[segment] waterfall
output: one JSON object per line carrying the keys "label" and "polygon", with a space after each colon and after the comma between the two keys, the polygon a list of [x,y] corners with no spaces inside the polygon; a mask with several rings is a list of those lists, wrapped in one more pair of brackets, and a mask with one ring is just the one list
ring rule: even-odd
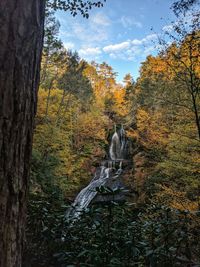
{"label": "waterfall", "polygon": [[122,124],[120,131],[117,132],[115,127],[115,131],[112,137],[110,146],[109,153],[111,160],[123,160],[125,155],[126,145],[126,138],[124,129]]}
{"label": "waterfall", "polygon": [[104,166],[101,166],[100,170],[100,174],[98,173],[98,169],[94,177],[89,184],[89,185],[82,189],[75,199],[74,202],[68,212],[68,215],[72,216],[74,218],[79,217],[79,215],[82,211],[83,210],[87,208],[90,203],[94,198],[96,196],[97,192],[95,189],[100,186],[103,186],[108,179],[109,177],[110,171],[111,169]]}
{"label": "waterfall", "polygon": [[118,132],[115,125],[115,131],[112,137],[109,152],[110,159],[106,161],[102,162],[102,166],[96,170],[96,172],[93,178],[89,184],[79,192],[72,205],[66,213],[66,217],[69,217],[73,219],[78,218],[83,210],[86,209],[97,194],[96,188],[103,186],[111,179],[114,181],[120,176],[122,172],[122,168],[126,147],[126,140],[125,131],[122,125],[121,128]]}

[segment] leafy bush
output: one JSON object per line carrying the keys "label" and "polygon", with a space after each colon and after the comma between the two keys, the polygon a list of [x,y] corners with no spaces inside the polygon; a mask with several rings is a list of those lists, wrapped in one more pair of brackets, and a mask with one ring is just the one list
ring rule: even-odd
{"label": "leafy bush", "polygon": [[29,259],[29,265],[23,265],[36,267],[43,266],[93,266],[97,267],[104,266],[114,267],[121,266],[150,266],[154,267],[185,266],[199,266],[200,262],[200,241],[198,237],[200,234],[200,230],[198,224],[200,220],[199,213],[194,214],[184,211],[173,210],[167,207],[157,204],[152,204],[139,209],[130,204],[126,203],[121,204],[113,202],[107,203],[103,205],[94,205],[84,211],[78,220],[73,220],[66,218],[65,213],[67,207],[60,202],[56,205],[44,199],[32,199],[30,203],[27,230],[27,249],[25,257]]}

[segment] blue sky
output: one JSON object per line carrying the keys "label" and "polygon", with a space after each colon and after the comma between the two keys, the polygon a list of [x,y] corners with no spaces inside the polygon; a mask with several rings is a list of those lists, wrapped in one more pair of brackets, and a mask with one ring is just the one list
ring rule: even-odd
{"label": "blue sky", "polygon": [[147,55],[156,53],[155,47],[157,38],[156,35],[162,32],[163,28],[170,27],[170,24],[173,19],[173,15],[170,7],[174,0],[107,0],[103,8],[95,8],[91,10],[89,19],[85,19],[80,16],[74,17],[67,13],[61,11],[57,12],[57,17],[59,20],[61,25],[60,32],[60,37],[67,49],[76,50],[80,56],[88,61],[94,60],[99,63],[104,61],[111,65],[118,74],[117,80],[120,82],[127,73],[131,73],[135,80],[138,76],[141,61],[144,61]]}

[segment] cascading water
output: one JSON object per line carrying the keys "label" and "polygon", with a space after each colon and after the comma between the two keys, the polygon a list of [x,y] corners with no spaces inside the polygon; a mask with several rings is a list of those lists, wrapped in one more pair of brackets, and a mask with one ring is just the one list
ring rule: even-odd
{"label": "cascading water", "polygon": [[83,188],[77,196],[72,205],[72,208],[69,209],[68,214],[69,215],[74,218],[79,217],[79,214],[85,209],[86,209],[91,202],[93,200],[97,193],[96,188],[104,185],[109,178],[109,176],[111,169],[104,166],[101,166],[100,171],[98,174],[99,170],[96,172],[94,177],[91,181],[87,187]]}
{"label": "cascading water", "polygon": [[[121,175],[122,171],[122,165],[126,151],[126,139],[125,132],[122,125],[118,132],[115,125],[115,131],[112,137],[109,152],[110,159],[103,162],[101,167],[97,169],[96,173],[91,181],[88,186],[82,189],[75,199],[71,207],[67,212],[66,216],[74,219],[79,217],[81,212],[88,207],[97,194],[96,188],[103,186],[111,179],[115,180]],[[107,166],[104,165],[107,164]],[[115,167],[118,166],[118,168]]]}
{"label": "cascading water", "polygon": [[111,141],[110,150],[109,148],[109,153],[111,160],[123,160],[125,155],[124,155],[126,151],[125,152],[126,144],[126,138],[124,129],[122,124],[120,131],[119,129],[118,133],[115,126],[115,131],[112,137]]}

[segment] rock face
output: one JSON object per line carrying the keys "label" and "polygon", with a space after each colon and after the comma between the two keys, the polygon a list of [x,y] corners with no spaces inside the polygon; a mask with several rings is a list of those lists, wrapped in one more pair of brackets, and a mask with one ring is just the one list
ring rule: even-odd
{"label": "rock face", "polygon": [[[129,151],[129,141],[126,136],[123,126],[118,130],[117,131],[116,127],[111,139],[109,150],[109,156],[107,160],[102,161],[101,166],[97,169],[95,174],[93,178],[87,187],[83,188],[77,196],[74,201],[71,208],[67,211],[67,215],[75,218],[79,216],[81,211],[88,207],[90,204],[100,202],[107,202],[112,200],[117,201],[124,201],[126,196],[123,191],[125,187],[121,177],[132,167],[132,162],[128,159]],[[116,194],[109,193],[102,193],[95,189],[101,187],[101,186],[109,188],[113,190],[119,189]]]}
{"label": "rock face", "polygon": [[128,191],[125,184],[124,183],[124,177],[128,174],[130,174],[130,170],[132,169],[132,161],[128,160],[123,160],[121,161],[108,161],[107,164],[113,165],[111,169],[110,176],[109,178],[104,185],[104,186],[109,188],[112,190],[120,189],[119,192],[112,194],[108,192],[106,195],[106,193],[100,194],[102,193],[97,193],[97,194],[92,201],[91,204],[103,202],[107,202],[111,201],[122,202],[126,200],[126,198]]}

